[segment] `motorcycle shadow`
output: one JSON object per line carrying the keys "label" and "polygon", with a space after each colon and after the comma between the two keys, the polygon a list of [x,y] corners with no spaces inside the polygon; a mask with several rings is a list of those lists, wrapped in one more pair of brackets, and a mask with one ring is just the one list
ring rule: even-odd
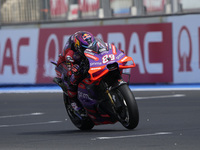
{"label": "motorcycle shadow", "polygon": [[78,130],[64,130],[48,131],[43,131],[29,132],[25,132],[17,134],[19,135],[73,135],[71,134],[75,135],[74,134],[80,135],[78,134],[79,132],[82,136],[83,133],[91,133],[93,134],[102,132],[100,133],[105,133],[120,132],[127,132],[131,130],[123,129],[100,129],[84,130],[80,130],[76,129]]}

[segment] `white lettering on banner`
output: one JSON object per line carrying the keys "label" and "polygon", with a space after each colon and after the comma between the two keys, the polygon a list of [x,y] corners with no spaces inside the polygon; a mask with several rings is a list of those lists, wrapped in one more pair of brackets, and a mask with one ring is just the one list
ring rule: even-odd
{"label": "white lettering on banner", "polygon": [[148,73],[155,74],[162,74],[163,72],[163,64],[161,63],[151,63],[149,59],[149,43],[158,42],[162,42],[162,32],[147,32],[146,36],[145,34],[144,43],[144,60],[146,68]]}
{"label": "white lettering on banner", "polygon": [[200,54],[199,50],[200,42],[200,38],[199,40],[200,34],[199,32],[200,28],[200,24],[199,15],[189,15],[187,16],[171,17],[167,20],[173,23],[172,29],[173,31],[173,73],[174,83],[200,83],[200,70],[199,66],[200,60],[199,56]]}
{"label": "white lettering on banner", "polygon": [[125,51],[126,50],[125,47],[125,38],[123,34],[124,33],[118,32],[114,32],[116,33],[108,33],[108,43],[111,43],[115,45],[116,47],[121,49]]}
{"label": "white lettering on banner", "polygon": [[54,71],[55,66],[54,66],[50,63],[49,54],[49,48],[51,41],[53,41],[55,45],[55,56],[56,60],[58,58],[59,50],[59,45],[57,37],[55,34],[51,34],[49,37],[45,46],[45,50],[44,61],[44,70],[45,68],[44,76],[47,77],[51,77],[56,75],[55,70]]}
{"label": "white lettering on banner", "polygon": [[[128,52],[128,56],[132,57],[134,60],[135,64],[137,64],[139,68],[139,70],[141,74],[145,74],[145,66],[147,71],[150,74],[162,74],[163,72],[163,63],[151,63],[149,59],[150,54],[149,53],[149,43],[157,42],[161,42],[163,41],[162,36],[162,32],[148,32],[145,34],[144,41],[144,61],[142,55],[142,50],[140,46],[140,42],[139,37],[137,33],[132,33],[130,40],[129,48]],[[126,73],[130,73],[130,69],[127,69],[123,71]],[[129,65],[133,62],[130,61],[126,64]]]}
{"label": "white lettering on banner", "polygon": [[4,84],[23,83],[27,83],[31,84],[35,83],[36,79],[37,59],[37,50],[38,29],[24,29],[26,30],[20,29],[16,30],[12,29],[8,29],[10,30],[1,30],[0,33],[0,84]]}
{"label": "white lettering on banner", "polygon": [[[135,64],[137,64],[139,68],[140,73],[143,74],[145,73],[144,65],[141,51],[142,51],[140,46],[140,42],[139,37],[137,33],[132,33],[130,40],[129,48],[128,52],[128,56],[132,57],[134,60]],[[123,71],[126,73],[130,73],[130,69],[127,69]],[[128,65],[132,64],[131,63],[130,60],[127,64]]]}

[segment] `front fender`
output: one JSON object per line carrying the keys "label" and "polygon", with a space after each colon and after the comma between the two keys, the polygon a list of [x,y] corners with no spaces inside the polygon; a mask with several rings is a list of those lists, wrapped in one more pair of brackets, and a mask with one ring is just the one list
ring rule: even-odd
{"label": "front fender", "polygon": [[110,91],[115,89],[121,86],[122,85],[127,84],[127,82],[126,82],[122,79],[121,79],[117,80],[117,81],[113,83],[114,84],[110,86],[108,90]]}

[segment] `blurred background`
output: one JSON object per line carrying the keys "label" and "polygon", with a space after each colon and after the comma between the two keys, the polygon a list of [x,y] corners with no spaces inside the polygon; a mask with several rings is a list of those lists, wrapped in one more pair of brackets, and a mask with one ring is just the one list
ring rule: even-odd
{"label": "blurred background", "polygon": [[200,12],[200,0],[0,0],[0,24],[8,24],[30,22],[42,22],[47,21],[70,20],[89,19],[100,18],[123,17],[132,16],[155,15],[161,15],[183,13],[189,13]]}
{"label": "blurred background", "polygon": [[52,84],[52,78],[56,76],[54,67],[50,62],[51,60],[56,61],[70,35],[80,30],[89,31],[106,42],[111,43],[124,50],[126,54],[133,58],[134,62],[136,63],[136,67],[125,72],[131,75],[130,84],[176,84],[183,83],[192,84],[190,83],[199,84],[200,82],[200,11],[200,0],[0,0],[0,85],[27,84]]}

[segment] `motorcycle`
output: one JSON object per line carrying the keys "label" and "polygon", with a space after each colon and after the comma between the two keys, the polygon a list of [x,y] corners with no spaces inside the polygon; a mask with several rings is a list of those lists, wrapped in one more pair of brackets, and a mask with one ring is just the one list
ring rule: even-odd
{"label": "motorcycle", "polygon": [[[139,122],[139,116],[138,107],[134,96],[129,87],[127,82],[122,79],[122,70],[135,67],[135,63],[131,57],[125,55],[124,52],[116,48],[114,45],[105,43],[101,40],[97,38],[97,43],[84,51],[84,54],[87,59],[87,63],[82,66],[86,72],[86,76],[78,85],[78,98],[84,109],[86,115],[84,116],[79,115],[72,107],[66,92],[63,92],[64,103],[67,112],[72,122],[78,129],[83,130],[90,130],[96,125],[109,124],[113,124],[119,121],[126,129],[132,129],[136,128]],[[132,64],[128,66],[127,62],[131,62]],[[62,81],[66,83],[62,77]],[[52,63],[56,65],[53,61]]]}

